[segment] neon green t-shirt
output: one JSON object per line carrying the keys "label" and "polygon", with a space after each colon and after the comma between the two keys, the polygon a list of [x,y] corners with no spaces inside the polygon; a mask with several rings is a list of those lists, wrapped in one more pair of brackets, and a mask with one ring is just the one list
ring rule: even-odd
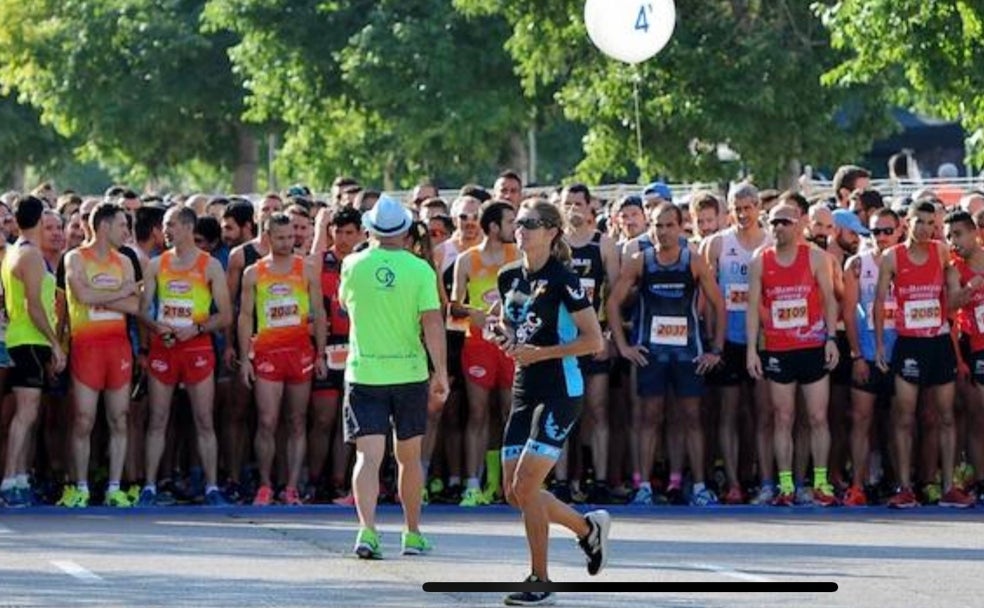
{"label": "neon green t-shirt", "polygon": [[426,352],[421,337],[421,313],[440,309],[436,275],[431,266],[408,251],[371,247],[367,250],[347,256],[342,264],[339,297],[350,318],[349,351],[345,375],[346,382],[369,385],[394,385],[426,381],[429,377]]}

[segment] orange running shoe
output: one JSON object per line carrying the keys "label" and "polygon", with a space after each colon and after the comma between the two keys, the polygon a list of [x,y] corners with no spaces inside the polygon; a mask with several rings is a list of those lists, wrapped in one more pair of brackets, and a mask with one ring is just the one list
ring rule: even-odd
{"label": "orange running shoe", "polygon": [[273,492],[270,486],[262,485],[258,490],[253,502],[253,506],[267,506],[271,505],[273,498]]}
{"label": "orange running shoe", "polygon": [[830,484],[824,484],[813,489],[813,503],[818,506],[826,507],[839,506],[839,501],[834,493],[833,488]]}
{"label": "orange running shoe", "polygon": [[734,484],[723,498],[723,503],[730,505],[739,505],[744,503],[744,498],[742,490],[740,486]]}
{"label": "orange running shoe", "polygon": [[867,506],[867,498],[863,488],[857,485],[851,485],[848,489],[844,496],[843,504],[846,506],[856,507],[863,506]]}
{"label": "orange running shoe", "polygon": [[782,492],[781,489],[774,499],[772,503],[773,506],[782,507],[791,507],[795,505],[795,492]]}

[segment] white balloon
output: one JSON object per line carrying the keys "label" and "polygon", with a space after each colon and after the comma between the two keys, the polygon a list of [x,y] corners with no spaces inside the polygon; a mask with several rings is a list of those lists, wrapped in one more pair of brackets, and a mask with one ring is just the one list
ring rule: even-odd
{"label": "white balloon", "polygon": [[671,37],[675,26],[676,14],[674,0],[586,0],[584,14],[589,36],[594,44],[605,54],[615,59],[631,64],[639,63],[652,57],[665,47]]}

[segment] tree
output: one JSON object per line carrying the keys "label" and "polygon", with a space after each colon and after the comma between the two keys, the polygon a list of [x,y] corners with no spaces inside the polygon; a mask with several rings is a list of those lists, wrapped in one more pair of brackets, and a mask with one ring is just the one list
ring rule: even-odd
{"label": "tree", "polygon": [[[579,178],[596,182],[633,176],[637,162],[643,176],[669,175],[676,179],[733,178],[737,167],[716,157],[717,143],[726,143],[740,154],[742,165],[762,182],[787,181],[803,161],[821,165],[853,160],[889,127],[887,107],[863,85],[834,89],[822,87],[819,78],[839,61],[820,20],[804,3],[724,0],[677,2],[677,23],[673,38],[660,55],[634,68],[607,58],[592,46],[583,23],[583,0],[545,0],[535,3],[518,0],[455,0],[456,6],[469,14],[502,15],[513,25],[508,44],[528,96],[555,96],[569,118],[587,127],[583,142],[585,156],[577,170]],[[644,151],[641,159],[636,159],[634,83],[639,83]],[[852,108],[850,129],[838,129],[834,117],[848,104]]]}
{"label": "tree", "polygon": [[235,66],[244,75],[249,92],[247,118],[256,121],[279,121],[283,129],[283,147],[280,151],[280,167],[294,175],[323,185],[339,174],[349,174],[370,182],[382,179],[390,185],[409,186],[425,175],[449,183],[493,176],[518,138],[524,138],[530,115],[510,59],[500,43],[509,33],[504,20],[495,17],[467,18],[455,11],[448,0],[352,0],[292,2],[288,0],[211,0],[206,11],[207,26],[230,29],[242,38],[230,53]]}
{"label": "tree", "polygon": [[45,166],[69,153],[68,143],[51,129],[40,125],[38,113],[32,108],[16,102],[15,95],[0,97],[0,189],[4,189],[4,185],[20,190],[24,190],[24,173],[27,165],[38,165]]}
{"label": "tree", "polygon": [[902,106],[911,106],[951,120],[960,120],[968,132],[974,133],[972,158],[978,166],[984,165],[984,79],[984,49],[980,42],[984,34],[984,3],[965,0],[945,2],[929,2],[914,0],[844,0],[835,4],[817,4],[816,9],[831,33],[833,46],[845,53],[844,60],[829,70],[823,81],[836,89],[861,84],[876,87],[886,96]]}
{"label": "tree", "polygon": [[[205,0],[39,0],[32,2],[0,0],[0,80],[7,91],[15,87],[21,100],[39,109],[41,120],[62,135],[80,142],[79,157],[94,160],[132,178],[163,176],[186,163],[201,162],[230,169],[255,160],[255,143],[241,122],[243,89],[230,63],[226,50],[237,41],[229,31],[200,32],[200,18]],[[236,190],[251,190],[256,176],[240,171],[236,177]]]}

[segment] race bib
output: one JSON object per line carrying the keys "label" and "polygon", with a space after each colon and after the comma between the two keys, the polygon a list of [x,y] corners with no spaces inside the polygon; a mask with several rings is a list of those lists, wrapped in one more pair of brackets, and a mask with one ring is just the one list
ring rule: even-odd
{"label": "race bib", "polygon": [[124,315],[116,311],[113,311],[100,306],[90,306],[88,316],[90,321],[96,322],[109,321],[116,321],[124,319]]}
{"label": "race bib", "polygon": [[[892,301],[886,300],[884,304],[885,317],[884,322],[884,329],[889,330],[895,330],[895,318],[897,307],[897,302],[893,299]],[[873,314],[874,306],[873,302],[868,304],[866,308],[867,326],[870,331],[874,331],[874,316]]]}
{"label": "race bib", "polygon": [[941,303],[935,299],[930,300],[915,300],[906,302],[904,308],[904,321],[906,329],[932,329],[939,328],[943,322]]}
{"label": "race bib", "polygon": [[267,326],[271,328],[290,327],[301,325],[300,308],[296,298],[285,297],[266,300],[265,308],[265,317],[267,321]]}
{"label": "race bib", "polygon": [[984,334],[984,304],[979,304],[974,311],[974,315],[976,322],[977,330],[979,334]]}
{"label": "race bib", "polygon": [[595,279],[582,277],[578,279],[581,287],[584,291],[589,302],[594,302],[594,297],[596,286]]}
{"label": "race bib", "polygon": [[652,318],[651,329],[650,342],[655,345],[676,346],[687,346],[688,340],[688,321],[686,317],[656,316]]}
{"label": "race bib", "polygon": [[347,344],[338,344],[336,345],[330,345],[326,346],[327,364],[328,369],[338,371],[345,369],[349,350]]}
{"label": "race bib", "polygon": [[798,299],[780,300],[776,300],[772,302],[771,311],[773,327],[776,329],[790,329],[808,327],[808,307],[807,300],[803,298]]}
{"label": "race bib", "polygon": [[748,297],[749,288],[747,283],[727,284],[725,296],[726,310],[730,312],[742,312],[747,311]]}
{"label": "race bib", "polygon": [[159,318],[162,322],[176,328],[185,327],[189,327],[194,324],[193,317],[193,300],[187,299],[165,299],[161,302]]}

